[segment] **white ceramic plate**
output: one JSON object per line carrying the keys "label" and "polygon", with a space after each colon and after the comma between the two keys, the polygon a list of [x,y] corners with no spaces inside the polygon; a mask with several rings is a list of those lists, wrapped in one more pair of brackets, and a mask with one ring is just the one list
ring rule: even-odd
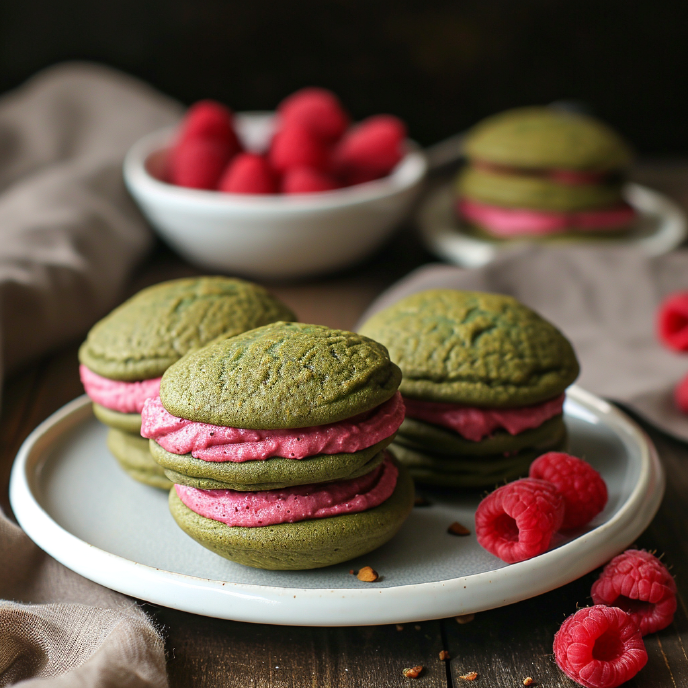
{"label": "white ceramic plate", "polygon": [[[455,520],[471,529],[479,495],[448,497],[428,493],[432,506],[415,509],[398,534],[385,546],[359,559],[323,569],[295,572],[261,571],[229,562],[198,545],[178,528],[167,510],[167,494],[133,481],[121,471],[105,447],[106,429],[94,419],[87,397],[78,398],[51,416],[29,436],[18,454],[12,473],[10,492],[12,507],[21,526],[39,546],[72,570],[107,587],[161,605],[213,617],[272,624],[337,626],[410,622],[476,612],[520,601],[556,588],[594,569],[628,546],[646,528],[659,507],[664,488],[663,472],[655,451],[645,434],[619,410],[587,392],[571,387],[565,409],[573,453],[586,458],[606,478],[610,501],[589,530],[555,544],[555,548],[532,560],[508,566],[482,549],[473,537],[454,537],[445,530]],[[383,578],[374,584],[360,582],[347,571],[370,564]]]}
{"label": "white ceramic plate", "polygon": [[[465,231],[455,214],[453,183],[449,183],[437,189],[426,198],[418,211],[417,220],[423,240],[429,250],[448,262],[465,267],[478,267],[488,263],[504,252],[526,244],[529,240],[493,241],[476,237]],[[588,240],[595,245],[626,244],[636,244],[651,256],[661,255],[674,249],[683,242],[688,234],[688,227],[685,215],[680,207],[664,195],[641,185],[627,184],[624,190],[625,200],[637,210],[639,216],[633,228],[622,237],[606,239],[597,238]],[[578,246],[586,238],[582,235],[576,242]]]}

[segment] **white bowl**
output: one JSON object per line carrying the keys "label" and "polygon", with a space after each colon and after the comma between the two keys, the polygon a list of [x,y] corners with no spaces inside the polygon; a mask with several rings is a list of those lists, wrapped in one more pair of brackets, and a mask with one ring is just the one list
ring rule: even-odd
{"label": "white bowl", "polygon": [[[371,182],[329,192],[295,195],[256,196],[190,189],[161,182],[168,148],[175,131],[168,128],[145,136],[130,148],[124,162],[124,176],[127,187],[154,228],[165,241],[186,259],[205,269],[262,278],[294,278],[330,271],[355,263],[375,250],[387,238],[407,212],[421,186],[427,170],[426,158],[415,143],[408,142],[408,153],[388,177]],[[237,116],[237,130],[248,149],[257,150],[264,148],[271,134],[274,117],[265,113],[244,113]]]}

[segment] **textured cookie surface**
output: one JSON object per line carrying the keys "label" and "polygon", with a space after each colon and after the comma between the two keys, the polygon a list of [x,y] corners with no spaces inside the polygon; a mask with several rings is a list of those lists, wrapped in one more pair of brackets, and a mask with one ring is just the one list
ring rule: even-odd
{"label": "textured cookie surface", "polygon": [[485,203],[510,208],[523,208],[555,212],[570,212],[614,206],[622,202],[621,184],[592,184],[566,185],[544,178],[483,170],[468,166],[459,176],[457,185],[459,194],[464,197]]}
{"label": "textured cookie surface", "polygon": [[233,527],[198,515],[183,504],[174,490],[170,490],[169,503],[171,513],[178,525],[189,535],[205,547],[226,558],[248,566],[274,570],[295,570],[316,568],[331,565],[357,557],[381,546],[397,532],[413,508],[414,494],[413,483],[407,471],[400,467],[397,485],[391,497],[377,507],[366,511],[332,517],[255,528]]}
{"label": "textured cookie surface", "polygon": [[580,114],[543,107],[530,107],[510,110],[485,119],[473,128],[468,134],[465,145],[466,153],[469,158],[480,159],[495,164],[525,168],[570,169],[579,170],[602,171],[624,167],[630,163],[632,155],[628,145],[610,128],[596,119]]}
{"label": "textured cookie surface", "polygon": [[231,462],[213,462],[195,458],[189,454],[177,455],[167,451],[151,439],[150,452],[160,466],[175,475],[175,482],[202,489],[230,489],[245,491],[280,489],[291,486],[354,478],[369,472],[379,465],[384,457],[384,449],[393,441],[393,436],[356,453],[347,454],[319,455],[297,460],[277,457],[261,461]]}
{"label": "textured cookie surface", "polygon": [[442,289],[425,291],[405,298],[371,317],[361,328],[361,332],[387,346],[391,358],[403,370],[402,393],[411,398],[484,407],[515,407],[537,403],[560,394],[578,376],[579,368],[573,348],[558,329],[512,297],[496,294]]}
{"label": "textured cookie surface", "polygon": [[390,360],[386,347],[359,334],[300,323],[274,323],[217,343],[190,354],[167,370],[161,382],[161,403],[172,415],[195,421],[242,428],[267,429],[307,427],[335,422],[374,408],[391,397],[399,386],[401,371]]}
{"label": "textured cookie surface", "polygon": [[91,329],[79,352],[80,361],[97,374],[115,380],[132,381],[159,377],[169,366],[191,350],[197,349],[220,337],[228,337],[276,321],[290,321],[296,319],[292,312],[260,286],[238,279],[219,277],[201,277],[176,280],[159,284],[143,290],[114,310]]}
{"label": "textured cookie surface", "polygon": [[142,421],[141,414],[135,413],[123,413],[106,408],[94,402],[92,405],[94,414],[101,422],[110,427],[128,433],[132,433],[140,437],[141,425]]}
{"label": "textured cookie surface", "polygon": [[138,481],[162,489],[169,490],[172,486],[172,482],[167,479],[162,468],[153,458],[149,449],[148,440],[136,435],[111,428],[107,436],[107,446],[125,472]]}

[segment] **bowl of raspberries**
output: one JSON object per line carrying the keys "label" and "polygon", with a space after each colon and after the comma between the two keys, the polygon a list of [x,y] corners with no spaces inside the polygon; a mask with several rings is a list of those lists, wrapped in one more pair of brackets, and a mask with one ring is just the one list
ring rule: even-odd
{"label": "bowl of raspberries", "polygon": [[169,245],[195,265],[208,269],[264,278],[296,278],[340,269],[364,258],[381,245],[407,213],[427,173],[427,161],[418,146],[408,139],[405,124],[393,115],[375,115],[354,124],[334,93],[321,88],[305,88],[284,99],[274,112],[235,113],[217,101],[203,100],[191,106],[177,128],[153,132],[137,142],[128,152],[124,165],[125,184],[154,228]]}

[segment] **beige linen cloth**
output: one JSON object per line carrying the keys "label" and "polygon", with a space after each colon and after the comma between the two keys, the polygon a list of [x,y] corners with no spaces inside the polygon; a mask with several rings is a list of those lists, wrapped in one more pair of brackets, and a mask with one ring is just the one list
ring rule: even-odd
{"label": "beige linen cloth", "polygon": [[519,299],[559,327],[572,342],[581,364],[580,386],[599,395],[622,403],[656,426],[680,439],[688,441],[688,417],[677,411],[672,400],[672,388],[688,371],[688,355],[671,352],[658,343],[655,324],[657,308],[662,298],[672,291],[688,290],[688,251],[684,250],[649,259],[636,248],[627,246],[597,247],[568,245],[559,247],[528,247],[511,252],[485,267],[471,270],[444,265],[425,266],[413,272],[379,297],[362,317],[361,322],[377,311],[412,293],[433,288],[468,289],[509,294]]}
{"label": "beige linen cloth", "polygon": [[[39,74],[22,87],[0,99],[0,338],[4,368],[8,370],[82,334],[118,301],[132,267],[152,245],[151,233],[125,191],[121,173],[122,158],[129,146],[146,133],[179,120],[180,106],[131,78],[100,66],[76,63],[57,66]],[[0,685],[84,688],[167,686],[163,643],[157,630],[132,600],[85,580],[44,554],[18,527],[0,513]]]}

